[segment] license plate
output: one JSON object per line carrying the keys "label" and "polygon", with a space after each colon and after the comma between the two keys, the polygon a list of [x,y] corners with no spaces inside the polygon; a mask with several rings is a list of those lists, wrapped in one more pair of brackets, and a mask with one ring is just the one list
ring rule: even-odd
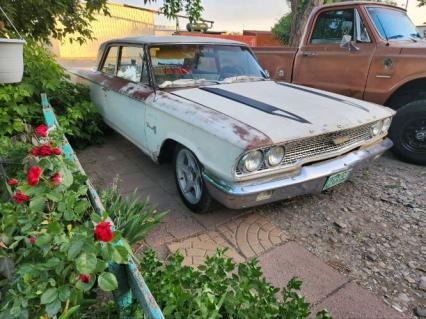
{"label": "license plate", "polygon": [[346,181],[348,178],[350,174],[350,170],[346,170],[329,176],[325,184],[324,183],[323,191],[333,187]]}

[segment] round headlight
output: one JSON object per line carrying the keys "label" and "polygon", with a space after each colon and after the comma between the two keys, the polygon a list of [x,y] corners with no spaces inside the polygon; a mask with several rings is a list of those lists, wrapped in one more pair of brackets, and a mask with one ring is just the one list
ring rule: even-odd
{"label": "round headlight", "polygon": [[263,153],[260,151],[253,151],[244,155],[241,160],[240,164],[242,169],[247,172],[252,172],[258,170],[261,166],[263,162]]}
{"label": "round headlight", "polygon": [[280,146],[275,146],[277,147],[272,147],[267,153],[266,155],[267,161],[270,166],[275,166],[279,165],[282,161],[284,157],[285,152],[284,147]]}
{"label": "round headlight", "polygon": [[372,136],[374,137],[380,134],[382,129],[383,123],[381,120],[372,124],[370,130]]}
{"label": "round headlight", "polygon": [[392,119],[391,118],[387,118],[383,120],[382,132],[384,133],[388,131],[390,127]]}

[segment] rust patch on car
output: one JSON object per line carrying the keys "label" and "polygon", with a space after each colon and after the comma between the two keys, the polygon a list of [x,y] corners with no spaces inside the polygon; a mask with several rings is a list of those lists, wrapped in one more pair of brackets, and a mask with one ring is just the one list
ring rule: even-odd
{"label": "rust patch on car", "polygon": [[263,134],[257,134],[260,133],[260,132],[250,127],[238,125],[233,124],[233,130],[241,139],[247,143],[246,148],[247,149],[257,148],[263,146],[267,145],[272,144],[272,140],[270,138]]}

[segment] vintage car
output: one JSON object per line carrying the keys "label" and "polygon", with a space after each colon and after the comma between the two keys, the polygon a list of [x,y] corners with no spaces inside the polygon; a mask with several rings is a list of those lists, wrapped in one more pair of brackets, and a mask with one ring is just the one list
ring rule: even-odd
{"label": "vintage car", "polygon": [[184,203],[194,212],[206,212],[213,198],[229,208],[244,208],[284,199],[303,194],[320,192],[345,181],[356,168],[378,157],[393,145],[386,137],[394,111],[382,106],[303,86],[270,80],[248,47],[240,42],[198,37],[171,36],[167,37],[135,37],[112,40],[102,44],[99,51],[96,71],[80,70],[75,73],[79,82],[90,86],[92,99],[107,124],[137,146],[155,161],[161,163],[169,160],[173,163],[177,188]]}

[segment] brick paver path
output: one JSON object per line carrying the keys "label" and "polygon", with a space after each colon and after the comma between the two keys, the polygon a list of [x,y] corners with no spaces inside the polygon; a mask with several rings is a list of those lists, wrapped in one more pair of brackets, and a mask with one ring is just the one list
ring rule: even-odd
{"label": "brick paver path", "polygon": [[301,246],[291,241],[264,216],[261,208],[237,211],[229,210],[219,206],[212,212],[201,215],[193,214],[183,205],[178,195],[173,177],[173,171],[170,165],[157,165],[139,150],[117,134],[112,134],[105,145],[91,147],[77,154],[84,168],[99,191],[109,185],[118,174],[122,194],[127,194],[138,188],[138,195],[142,200],[149,196],[152,202],[158,204],[158,210],[170,210],[169,215],[144,239],[147,245],[157,250],[160,258],[164,258],[178,249],[185,255],[185,265],[197,266],[205,256],[213,254],[216,248],[228,248],[226,255],[237,263],[254,257],[258,258],[267,280],[278,287],[283,287],[291,277],[296,276],[303,280],[302,292],[311,303],[314,311],[327,307],[336,318],[401,318],[401,315],[392,309],[381,300],[357,285],[310,253]]}

